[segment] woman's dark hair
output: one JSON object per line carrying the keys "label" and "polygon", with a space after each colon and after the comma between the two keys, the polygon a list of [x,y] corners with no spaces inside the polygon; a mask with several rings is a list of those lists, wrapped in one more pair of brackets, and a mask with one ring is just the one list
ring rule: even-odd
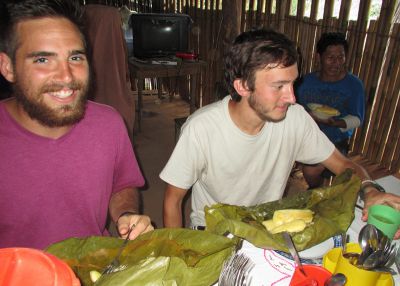
{"label": "woman's dark hair", "polygon": [[0,4],[0,51],[5,52],[14,62],[15,58],[15,53],[18,46],[18,36],[15,30],[18,23],[25,20],[47,17],[63,17],[75,24],[81,33],[84,44],[86,47],[86,43],[83,31],[82,17],[83,13],[79,1],[75,0],[2,0]]}
{"label": "woman's dark hair", "polygon": [[288,67],[296,63],[298,58],[298,54],[296,50],[295,44],[284,35],[272,30],[259,29],[245,32],[241,34],[235,39],[233,44],[230,48],[225,58],[225,82],[233,100],[240,101],[241,97],[236,91],[233,85],[234,80],[240,79],[247,83],[248,88],[253,92],[255,88],[255,74],[257,70],[261,70],[272,64],[275,67]]}
{"label": "woman's dark hair", "polygon": [[348,51],[348,42],[347,42],[344,34],[343,33],[335,32],[329,32],[327,33],[323,33],[317,43],[316,49],[318,54],[321,55],[324,53],[328,46],[337,45],[342,45],[344,48],[346,55]]}

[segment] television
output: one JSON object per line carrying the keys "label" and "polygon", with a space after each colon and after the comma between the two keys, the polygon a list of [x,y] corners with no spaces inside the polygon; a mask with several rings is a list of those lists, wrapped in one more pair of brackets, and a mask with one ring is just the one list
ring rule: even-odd
{"label": "television", "polygon": [[183,14],[170,14],[148,13],[135,13],[130,16],[130,26],[132,30],[133,52],[133,56],[140,59],[159,58],[174,56],[177,52],[188,52],[189,46],[189,33],[192,21],[189,15]]}

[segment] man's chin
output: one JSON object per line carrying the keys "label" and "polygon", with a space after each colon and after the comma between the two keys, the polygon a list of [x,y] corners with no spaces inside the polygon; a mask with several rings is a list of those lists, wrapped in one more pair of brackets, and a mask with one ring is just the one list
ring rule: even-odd
{"label": "man's chin", "polygon": [[46,106],[40,105],[27,105],[25,101],[24,109],[32,119],[37,121],[43,125],[51,128],[56,127],[61,127],[70,126],[75,124],[82,120],[85,114],[86,106],[86,100],[83,100],[78,103],[73,105],[67,105],[56,108],[50,108]]}
{"label": "man's chin", "polygon": [[278,112],[270,114],[264,114],[260,116],[261,115],[259,115],[262,120],[266,122],[279,122],[285,119],[286,118],[287,110],[284,112]]}
{"label": "man's chin", "polygon": [[41,118],[37,118],[41,123],[49,127],[61,127],[70,126],[76,124],[82,120],[85,114],[86,106],[86,104],[81,105],[83,106],[78,106],[73,108],[69,108],[65,109],[65,107],[60,110],[62,111],[55,112],[51,115],[49,114],[46,116]]}

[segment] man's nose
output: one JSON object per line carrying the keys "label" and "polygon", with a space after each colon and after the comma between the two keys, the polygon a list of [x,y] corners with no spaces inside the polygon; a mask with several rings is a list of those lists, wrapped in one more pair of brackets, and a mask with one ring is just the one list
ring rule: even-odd
{"label": "man's nose", "polygon": [[294,87],[292,86],[291,85],[286,93],[285,92],[284,98],[285,102],[289,103],[290,104],[294,104],[296,101],[296,99],[294,91]]}
{"label": "man's nose", "polygon": [[62,62],[58,65],[57,70],[57,79],[64,82],[69,82],[71,81],[73,77],[72,74],[72,70],[70,64],[67,62]]}

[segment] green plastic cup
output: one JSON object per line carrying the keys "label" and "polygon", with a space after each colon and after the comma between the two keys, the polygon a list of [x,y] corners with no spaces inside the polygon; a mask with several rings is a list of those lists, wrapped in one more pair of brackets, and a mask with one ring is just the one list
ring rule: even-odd
{"label": "green plastic cup", "polygon": [[393,208],[389,206],[385,205],[374,205],[369,208],[368,213],[368,223],[373,225],[380,230],[390,239],[392,239],[399,228],[400,224],[400,212]]}

